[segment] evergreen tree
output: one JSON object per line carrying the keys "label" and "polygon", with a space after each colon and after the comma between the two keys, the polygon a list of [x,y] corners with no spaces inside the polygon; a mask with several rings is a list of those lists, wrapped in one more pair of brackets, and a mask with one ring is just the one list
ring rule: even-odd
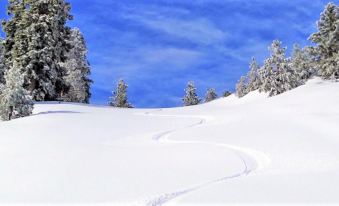
{"label": "evergreen tree", "polygon": [[113,96],[109,98],[111,99],[110,100],[109,105],[115,107],[128,108],[132,108],[133,106],[129,103],[128,102],[127,95],[127,91],[128,85],[123,81],[125,80],[119,80],[116,90],[113,92]]}
{"label": "evergreen tree", "polygon": [[224,97],[228,97],[228,96],[232,95],[232,93],[228,91],[225,91],[222,96]]}
{"label": "evergreen tree", "polygon": [[183,99],[183,102],[184,106],[198,105],[201,101],[197,94],[196,93],[196,89],[193,81],[190,81],[188,84],[186,89],[185,90],[185,95]]}
{"label": "evergreen tree", "polygon": [[32,113],[33,107],[33,103],[31,98],[28,93],[23,87],[24,80],[20,70],[22,69],[14,61],[13,67],[6,71],[5,80],[6,78],[6,84],[0,95],[0,115],[2,120],[6,121],[17,118],[28,116]]}
{"label": "evergreen tree", "polygon": [[209,88],[206,93],[205,100],[205,102],[209,102],[215,100],[218,96],[215,90],[216,89],[210,88]]}
{"label": "evergreen tree", "polygon": [[329,3],[321,14],[320,20],[317,23],[318,31],[310,36],[311,41],[316,44],[314,54],[315,54],[314,58],[316,62],[316,68],[320,76],[325,79],[330,79],[339,78],[339,7],[333,3]]}
{"label": "evergreen tree", "polygon": [[249,82],[248,83],[248,89],[247,87],[248,92],[254,91],[260,88],[261,82],[259,76],[258,71],[260,68],[256,61],[257,60],[253,57],[251,62],[250,65],[250,70],[247,77]]}
{"label": "evergreen tree", "polygon": [[260,78],[260,73],[259,75],[260,69],[260,68],[256,61],[257,60],[253,57],[250,63],[250,70],[245,78],[245,76],[243,76],[241,77],[236,86],[236,95],[241,98],[242,97],[246,95],[250,92],[259,89],[262,84],[262,78]]}
{"label": "evergreen tree", "polygon": [[61,63],[66,61],[66,53],[69,48],[69,46],[66,41],[69,33],[69,28],[65,25],[67,21],[73,17],[69,15],[70,5],[62,0],[54,0],[50,1],[40,0],[27,0],[29,5],[28,10],[27,20],[30,24],[27,29],[30,35],[28,47],[29,53],[27,60],[26,85],[35,100],[56,100],[61,98],[66,89],[65,83],[63,80],[63,76],[65,76],[65,69],[61,67]]}
{"label": "evergreen tree", "polygon": [[264,65],[258,70],[258,74],[261,82],[261,86],[259,88],[259,92],[265,92],[270,91],[271,85],[270,77],[274,76],[273,75],[273,71],[271,66],[270,65],[270,61],[269,59],[265,59],[264,61]]}
{"label": "evergreen tree", "polygon": [[0,92],[1,94],[1,89],[2,87],[5,83],[4,76],[5,70],[4,55],[3,42],[4,41],[0,40]]}
{"label": "evergreen tree", "polygon": [[[2,43],[3,63],[3,76],[5,72],[5,71],[12,67],[13,65],[12,50],[15,43],[15,35],[20,23],[22,22],[23,15],[25,14],[25,2],[21,0],[9,0],[7,8],[7,14],[11,17],[7,20],[3,20],[2,23],[2,28],[6,35],[6,37],[3,41]],[[1,80],[4,81],[4,78]]]}
{"label": "evergreen tree", "polygon": [[292,68],[296,73],[298,78],[301,83],[305,83],[312,75],[314,72],[312,68],[311,60],[308,53],[306,49],[302,49],[298,44],[295,44],[293,50],[291,62],[291,66]]}
{"label": "evergreen tree", "polygon": [[6,70],[12,68],[13,62],[16,61],[22,70],[24,77],[24,86],[29,92],[35,100],[56,100],[60,98],[65,90],[66,86],[63,80],[65,73],[64,69],[60,65],[66,61],[66,53],[69,47],[65,39],[69,33],[69,28],[65,25],[67,20],[73,18],[69,15],[70,5],[62,0],[10,0],[8,8],[10,19],[2,23],[6,34],[6,38],[4,43],[5,61]]}
{"label": "evergreen tree", "polygon": [[248,93],[246,81],[246,77],[242,76],[238,82],[236,86],[236,95],[240,98],[244,96]]}
{"label": "evergreen tree", "polygon": [[79,29],[75,28],[77,29],[72,29],[69,40],[68,39],[69,43],[72,47],[67,54],[67,60],[63,66],[66,70],[66,75],[64,79],[68,87],[67,94],[62,98],[66,101],[85,103],[89,103],[89,99],[91,95],[90,92],[90,86],[92,82],[89,78],[90,72],[90,67],[87,58],[87,50],[85,41],[83,36]]}
{"label": "evergreen tree", "polygon": [[1,43],[1,59],[1,67],[2,85],[0,97],[0,115],[2,120],[9,120],[30,115],[33,109],[33,103],[31,98],[25,88],[23,88],[24,82],[25,63],[24,59],[27,55],[28,51],[27,49],[28,35],[26,28],[28,22],[24,20],[27,16],[26,11],[27,7],[24,1],[20,0],[9,0],[8,13],[11,18],[8,20],[2,22],[4,32],[6,33],[6,38]]}
{"label": "evergreen tree", "polygon": [[300,85],[300,82],[298,82],[298,78],[296,74],[290,66],[290,60],[285,57],[285,52],[286,48],[283,48],[280,41],[274,40],[270,48],[271,56],[265,60],[265,63],[260,73],[262,83],[260,91],[268,92],[270,97],[271,96],[277,95],[292,89]]}

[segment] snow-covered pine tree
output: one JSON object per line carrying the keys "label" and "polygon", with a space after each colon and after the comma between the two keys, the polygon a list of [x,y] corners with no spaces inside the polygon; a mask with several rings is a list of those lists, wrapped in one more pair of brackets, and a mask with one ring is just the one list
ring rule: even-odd
{"label": "snow-covered pine tree", "polygon": [[259,89],[262,84],[262,82],[259,73],[260,68],[256,61],[257,60],[253,57],[250,63],[250,70],[247,75],[248,76],[242,76],[238,82],[236,86],[236,95],[241,98],[242,97],[246,95],[250,92]]}
{"label": "snow-covered pine tree", "polygon": [[92,82],[89,78],[90,72],[90,66],[87,59],[87,49],[85,40],[82,34],[79,29],[75,28],[76,29],[72,29],[68,40],[71,48],[67,54],[67,61],[62,65],[66,70],[66,75],[64,79],[68,88],[68,92],[64,95],[63,100],[72,102],[89,103],[89,99],[91,95],[90,90],[90,86]]}
{"label": "snow-covered pine tree", "polygon": [[315,56],[314,58],[316,62],[316,69],[318,73],[322,78],[327,79],[339,79],[339,7],[333,3],[328,3],[325,9],[321,14],[320,20],[317,23],[318,31],[310,36],[309,38],[312,42],[316,44],[315,49]]}
{"label": "snow-covered pine tree", "polygon": [[292,69],[296,72],[298,79],[298,80],[300,83],[304,83],[311,77],[314,72],[312,67],[311,60],[308,53],[306,49],[302,49],[298,44],[295,44],[293,50],[291,61],[291,65]]}
{"label": "snow-covered pine tree", "polygon": [[260,68],[256,61],[257,60],[253,57],[250,64],[250,70],[248,74],[248,86],[247,91],[249,92],[257,90],[260,87],[261,83],[259,76],[258,71]]}
{"label": "snow-covered pine tree", "polygon": [[20,62],[23,70],[24,78],[24,86],[32,96],[34,100],[58,100],[66,87],[62,77],[65,75],[64,69],[60,66],[62,62],[65,62],[66,58],[65,54],[69,46],[65,41],[69,28],[65,25],[67,20],[72,18],[69,14],[70,5],[62,0],[55,0],[51,1],[43,0],[10,0],[10,5],[8,10],[10,14],[10,19],[4,23],[4,30],[6,34],[5,46],[5,58],[6,68],[12,68],[15,55],[18,59],[14,60]]}
{"label": "snow-covered pine tree", "polygon": [[265,92],[270,91],[271,85],[270,77],[274,76],[273,75],[273,72],[270,61],[272,61],[268,58],[264,60],[264,65],[258,70],[258,74],[261,82],[261,84],[259,88],[259,92]]}
{"label": "snow-covered pine tree", "polygon": [[246,79],[246,77],[245,76],[241,76],[241,77],[237,84],[236,85],[236,95],[240,98],[246,95],[247,94],[248,94]]}
{"label": "snow-covered pine tree", "polygon": [[[12,67],[13,63],[12,59],[12,51],[15,41],[15,35],[20,23],[22,22],[22,16],[24,15],[25,9],[25,2],[21,0],[9,0],[8,3],[7,10],[7,14],[8,14],[10,18],[2,21],[2,28],[6,35],[6,37],[3,41],[2,43],[3,55],[4,59],[3,60],[3,73],[4,75],[5,71]],[[4,82],[4,77],[3,80]]]}
{"label": "snow-covered pine tree", "polygon": [[4,76],[5,71],[4,58],[3,40],[0,39],[0,92],[1,94],[2,87],[5,83]]}
{"label": "snow-covered pine tree", "polygon": [[118,83],[115,91],[112,92],[113,95],[114,96],[110,97],[109,105],[115,107],[128,108],[132,108],[133,106],[128,102],[127,93],[128,86],[121,78]]}
{"label": "snow-covered pine tree", "polygon": [[6,71],[5,77],[6,81],[6,85],[4,87],[0,96],[0,116],[2,120],[7,121],[13,119],[27,116],[31,115],[33,108],[33,103],[31,98],[27,91],[23,87],[24,80],[21,71],[21,67],[15,62],[13,62],[13,67]]}
{"label": "snow-covered pine tree", "polygon": [[260,91],[268,92],[270,97],[271,96],[277,95],[292,89],[300,85],[297,75],[290,66],[290,60],[285,57],[285,52],[286,48],[282,48],[280,40],[274,40],[270,48],[269,48],[271,55],[268,59],[266,59],[263,67],[260,72],[262,84],[260,88]]}
{"label": "snow-covered pine tree", "polygon": [[205,100],[205,102],[209,102],[215,100],[218,96],[214,88],[209,88],[206,93]]}
{"label": "snow-covered pine tree", "polygon": [[226,92],[223,92],[222,96],[224,97],[228,97],[228,96],[232,95],[232,93],[228,91],[224,91]]}
{"label": "snow-covered pine tree", "polygon": [[185,90],[185,95],[183,99],[183,102],[184,106],[188,106],[197,105],[201,102],[201,100],[196,93],[196,89],[193,81],[189,81],[187,86]]}

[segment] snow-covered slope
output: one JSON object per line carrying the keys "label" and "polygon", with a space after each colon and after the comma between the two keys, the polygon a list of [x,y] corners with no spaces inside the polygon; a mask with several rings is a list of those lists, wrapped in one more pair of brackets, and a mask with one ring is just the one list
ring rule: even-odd
{"label": "snow-covered slope", "polygon": [[247,205],[278,204],[297,205],[310,203],[319,205],[339,203],[339,83],[325,82],[315,78],[302,87],[272,98],[254,92],[241,99],[233,96],[202,105],[182,108],[164,109],[120,109],[72,104],[36,104],[34,116],[7,122],[0,122],[0,203],[33,204],[52,204],[123,205],[195,205],[199,204],[214,205]]}

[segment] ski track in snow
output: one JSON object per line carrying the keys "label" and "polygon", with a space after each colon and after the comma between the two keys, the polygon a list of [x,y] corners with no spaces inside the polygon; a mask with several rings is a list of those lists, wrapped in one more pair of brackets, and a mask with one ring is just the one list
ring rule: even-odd
{"label": "ski track in snow", "polygon": [[195,186],[169,193],[166,193],[150,199],[151,200],[146,201],[146,206],[160,206],[165,204],[172,200],[181,196],[208,186],[226,181],[235,178],[246,176],[255,171],[259,171],[264,167],[270,162],[269,158],[262,152],[246,148],[225,144],[215,143],[199,141],[182,141],[170,140],[169,138],[173,133],[190,128],[200,126],[206,124],[208,120],[213,119],[205,116],[197,116],[175,115],[158,115],[147,112],[137,115],[147,115],[159,117],[173,117],[186,118],[199,119],[199,122],[189,125],[185,127],[166,131],[155,135],[151,138],[155,141],[171,144],[201,144],[219,147],[222,147],[234,152],[241,160],[243,162],[244,168],[242,171],[233,175],[223,177],[206,182],[198,184]]}

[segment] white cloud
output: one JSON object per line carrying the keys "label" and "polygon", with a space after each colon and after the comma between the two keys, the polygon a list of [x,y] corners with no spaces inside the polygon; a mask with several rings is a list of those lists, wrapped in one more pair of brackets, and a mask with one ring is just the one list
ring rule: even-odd
{"label": "white cloud", "polygon": [[96,82],[97,87],[103,89],[111,86],[110,80],[117,78],[124,78],[134,73],[134,77],[142,78],[146,78],[160,72],[178,72],[192,69],[196,65],[200,63],[206,59],[205,54],[199,51],[172,47],[147,47],[145,48],[140,48],[132,51],[115,53],[115,58],[110,58],[113,56],[108,54],[101,57],[101,59],[104,63],[104,65],[110,65],[109,67],[97,65],[96,75],[100,76]]}
{"label": "white cloud", "polygon": [[143,22],[150,27],[161,30],[169,34],[174,35],[178,37],[184,38],[187,40],[203,44],[211,44],[215,43],[222,42],[226,39],[226,34],[222,31],[213,26],[209,21],[203,19],[191,20],[166,19],[154,20],[150,19],[144,19]]}
{"label": "white cloud", "polygon": [[174,66],[181,67],[183,67],[196,61],[204,55],[201,52],[193,50],[174,48],[162,48],[158,49],[148,49],[140,51],[141,54],[144,61],[153,64],[161,63],[170,64]]}
{"label": "white cloud", "polygon": [[134,10],[133,13],[130,12],[123,15],[124,18],[140,23],[149,28],[157,30],[173,36],[178,38],[182,38],[195,43],[207,45],[224,42],[227,38],[227,33],[216,27],[212,22],[205,18],[199,17],[195,17],[191,15],[186,14],[183,16],[181,11],[177,16],[172,14],[168,16],[164,14],[159,13],[152,10],[141,12]]}

